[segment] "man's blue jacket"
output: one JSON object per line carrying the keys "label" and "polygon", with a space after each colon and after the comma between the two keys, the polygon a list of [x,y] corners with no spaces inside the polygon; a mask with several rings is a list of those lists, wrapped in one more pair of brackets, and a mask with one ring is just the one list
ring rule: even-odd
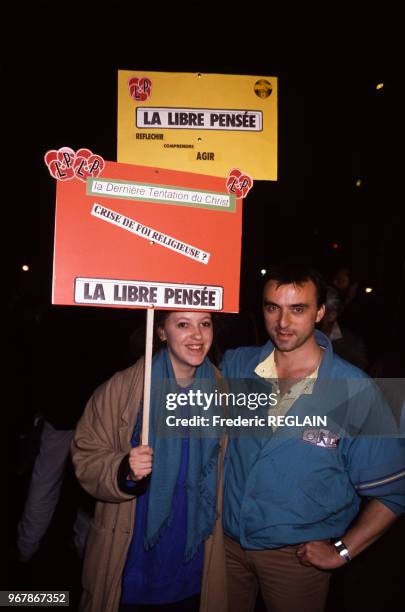
{"label": "man's blue jacket", "polygon": [[[332,433],[332,444],[323,444],[317,430],[308,431],[307,427],[279,427],[273,435],[270,427],[265,435],[257,435],[254,429],[241,435],[231,431],[224,470],[224,506],[223,517],[225,533],[237,541],[246,549],[269,549],[313,540],[341,537],[358,513],[362,496],[378,499],[396,514],[405,511],[405,439],[400,437],[390,411],[373,381],[356,367],[334,355],[329,338],[316,330],[316,341],[325,349],[318,376],[312,394],[299,396],[288,413],[302,418],[306,415],[325,415],[328,419],[327,435]],[[271,393],[271,381],[265,381],[253,371],[275,348],[270,341],[262,347],[244,347],[226,352],[221,367],[224,375],[228,380],[231,391],[246,388],[251,392],[256,383],[261,392],[265,385]]]}

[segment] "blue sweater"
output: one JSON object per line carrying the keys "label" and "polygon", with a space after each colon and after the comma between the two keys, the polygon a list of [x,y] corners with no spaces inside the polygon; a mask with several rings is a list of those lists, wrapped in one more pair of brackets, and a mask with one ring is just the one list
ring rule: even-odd
{"label": "blue sweater", "polygon": [[[317,342],[325,348],[324,354],[312,395],[302,395],[292,406],[288,414],[303,417],[307,415],[324,415],[328,417],[327,434],[331,433],[338,442],[329,446],[311,442],[306,427],[279,427],[273,435],[271,429],[266,437],[255,435],[233,436],[231,432],[224,469],[224,507],[223,522],[225,532],[247,549],[267,549],[314,540],[341,536],[358,513],[362,496],[377,498],[394,512],[401,513],[405,508],[405,438],[400,438],[391,414],[376,386],[362,371],[334,355],[329,339],[323,333],[316,331]],[[245,384],[250,393],[256,383],[261,392],[264,384],[271,393],[271,381],[265,381],[253,371],[275,348],[269,341],[264,347],[243,347],[226,353],[221,367],[231,389],[241,391]],[[315,440],[320,431],[312,430],[311,435],[315,434]]]}
{"label": "blue sweater", "polygon": [[[123,577],[122,604],[133,604],[158,605],[180,601],[200,592],[202,578],[204,551],[204,543],[200,545],[196,553],[187,564],[183,561],[186,544],[187,504],[186,478],[187,474],[189,450],[189,438],[185,437],[182,441],[181,463],[172,502],[172,510],[168,528],[164,531],[156,544],[149,550],[145,550],[144,543],[144,536],[146,525],[149,496],[147,491],[137,499],[137,504],[134,531],[126,562]],[[132,446],[138,445],[140,420],[139,418],[132,439]]]}

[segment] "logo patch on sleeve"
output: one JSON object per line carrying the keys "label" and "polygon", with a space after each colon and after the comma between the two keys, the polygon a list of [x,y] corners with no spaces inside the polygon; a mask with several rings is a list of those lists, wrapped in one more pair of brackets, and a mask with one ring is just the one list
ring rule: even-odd
{"label": "logo patch on sleeve", "polygon": [[330,431],[326,429],[305,429],[303,433],[303,440],[308,443],[324,448],[336,448],[338,444],[339,440],[339,436]]}

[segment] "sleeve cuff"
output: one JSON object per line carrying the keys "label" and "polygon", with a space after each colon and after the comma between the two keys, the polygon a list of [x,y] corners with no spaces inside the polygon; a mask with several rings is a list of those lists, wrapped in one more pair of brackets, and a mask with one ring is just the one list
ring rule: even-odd
{"label": "sleeve cuff", "polygon": [[388,497],[377,497],[378,500],[391,510],[394,514],[400,515],[405,513],[405,503],[404,496],[396,495],[392,495]]}
{"label": "sleeve cuff", "polygon": [[119,466],[117,474],[117,481],[119,489],[125,493],[138,497],[146,492],[147,486],[148,488],[149,478],[144,478],[139,481],[135,481],[127,478],[130,473],[130,468],[128,459],[130,455],[126,455],[122,460]]}

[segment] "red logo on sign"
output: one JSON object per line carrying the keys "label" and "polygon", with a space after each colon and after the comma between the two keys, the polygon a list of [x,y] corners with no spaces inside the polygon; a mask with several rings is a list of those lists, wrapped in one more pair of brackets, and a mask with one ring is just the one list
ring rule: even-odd
{"label": "red logo on sign", "polygon": [[253,185],[253,179],[249,176],[243,173],[237,169],[233,169],[230,173],[227,180],[226,185],[228,193],[236,195],[237,198],[245,198]]}
{"label": "red logo on sign", "polygon": [[58,150],[51,150],[46,153],[44,158],[51,175],[58,180],[68,180],[74,178],[73,162],[76,153],[68,147],[64,147]]}
{"label": "red logo on sign", "polygon": [[60,149],[48,151],[45,155],[44,159],[51,175],[58,180],[68,180],[76,178],[85,182],[88,176],[96,177],[100,175],[104,168],[105,164],[103,158],[98,155],[93,154],[89,149],[84,148],[80,149],[76,152],[67,146]]}
{"label": "red logo on sign", "polygon": [[148,78],[144,77],[140,78],[136,77],[134,77],[128,80],[129,89],[130,97],[137,101],[146,101],[151,95],[152,81]]}
{"label": "red logo on sign", "polygon": [[73,166],[74,168],[75,176],[81,180],[85,181],[88,176],[98,177],[100,174],[104,168],[104,160],[99,156],[94,154],[89,150],[84,148],[77,151]]}

